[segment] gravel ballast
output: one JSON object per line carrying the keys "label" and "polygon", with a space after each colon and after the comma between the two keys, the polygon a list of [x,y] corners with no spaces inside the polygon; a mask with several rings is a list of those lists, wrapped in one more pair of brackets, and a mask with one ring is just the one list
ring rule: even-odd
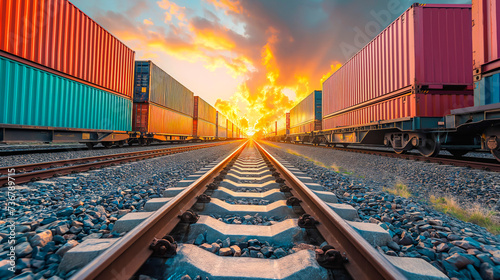
{"label": "gravel ballast", "polygon": [[143,146],[126,146],[122,148],[98,149],[90,150],[86,149],[82,150],[73,150],[69,149],[63,152],[45,153],[39,153],[16,155],[2,156],[2,161],[0,161],[0,166],[11,166],[44,162],[55,161],[78,158],[125,153],[141,151],[164,149],[186,146],[210,144],[210,142],[206,143],[192,143],[172,144]]}
{"label": "gravel ballast", "polygon": [[[2,261],[8,259],[10,250],[9,237],[11,220],[15,223],[16,275],[30,276],[36,279],[56,277],[67,278],[74,272],[64,274],[57,271],[58,265],[66,252],[88,238],[108,238],[121,236],[113,231],[115,221],[127,213],[141,210],[148,199],[160,197],[165,188],[171,187],[208,164],[221,159],[236,149],[241,142],[166,156],[102,169],[48,180],[44,183],[36,182],[18,186],[14,192],[16,198],[10,201],[6,193],[8,189],[1,189],[0,202],[2,206],[0,213],[0,279],[7,279],[13,276],[9,263]],[[7,211],[8,202],[15,211],[15,215],[10,215]]]}
{"label": "gravel ballast", "polygon": [[[398,159],[312,147],[272,142],[264,147],[274,155],[286,160],[319,183],[327,190],[332,191],[339,199],[340,203],[350,204],[357,209],[361,221],[379,224],[389,232],[394,239],[388,245],[376,248],[382,253],[394,256],[422,258],[432,264],[452,278],[461,279],[500,279],[500,238],[488,232],[483,228],[474,224],[461,221],[436,211],[426,203],[430,195],[452,195],[465,204],[479,203],[480,205],[497,207],[500,177],[497,173]],[[406,184],[414,196],[406,198],[384,192],[383,188],[393,188],[397,182]]]}

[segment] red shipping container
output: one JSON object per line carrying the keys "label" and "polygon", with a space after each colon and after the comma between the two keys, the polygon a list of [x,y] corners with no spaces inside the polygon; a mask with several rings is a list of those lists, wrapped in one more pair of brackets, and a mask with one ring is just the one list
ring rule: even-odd
{"label": "red shipping container", "polygon": [[[412,89],[419,90],[461,88],[472,89],[472,76],[469,71],[472,67],[472,46],[471,5],[451,5],[415,4],[406,11],[323,83],[323,118],[325,118],[344,113],[357,105],[363,105],[375,99],[381,102],[386,99],[409,93]],[[450,107],[440,111],[449,111]]]}
{"label": "red shipping container", "polygon": [[193,121],[192,117],[180,113],[161,106],[150,103],[134,103],[133,108],[133,131],[145,132],[168,135],[185,136],[191,136],[193,129]]}
{"label": "red shipping container", "polygon": [[472,27],[473,37],[473,66],[476,74],[479,74],[500,68],[500,3],[496,0],[472,0],[473,10],[472,17],[473,23]]}
{"label": "red shipping container", "polygon": [[132,97],[133,88],[134,52],[113,36],[67,0],[1,0],[0,5],[0,50],[5,52],[57,71],[96,86],[128,97]]}
{"label": "red shipping container", "polygon": [[450,110],[465,107],[473,106],[473,95],[469,94],[457,94],[453,92],[446,94],[435,91],[430,91],[425,94],[420,93],[418,94],[411,93],[380,102],[373,103],[367,106],[361,106],[353,110],[347,112],[323,119],[323,129],[330,129],[343,128],[353,126],[359,126],[372,124],[380,122],[415,117],[441,117],[445,115],[450,114]]}

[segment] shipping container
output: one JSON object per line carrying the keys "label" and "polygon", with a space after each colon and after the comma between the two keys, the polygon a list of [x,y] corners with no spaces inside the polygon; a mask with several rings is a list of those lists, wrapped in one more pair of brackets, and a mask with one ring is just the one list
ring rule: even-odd
{"label": "shipping container", "polygon": [[[422,5],[414,4],[332,75],[323,84],[323,117],[327,118],[346,113],[350,110],[354,110],[354,106],[368,106],[369,102],[379,102],[409,93],[413,90],[422,92],[429,91],[440,95],[439,89],[446,90],[472,90],[472,76],[469,72],[472,68],[472,46],[471,5],[438,5],[430,4]],[[442,112],[449,111],[446,104],[442,104]]]}
{"label": "shipping container", "polygon": [[231,121],[227,120],[227,138],[233,138],[233,125]]}
{"label": "shipping container", "polygon": [[0,56],[0,103],[4,106],[0,114],[0,124],[45,127],[124,131],[130,131],[132,124],[132,100],[127,98],[69,79]]}
{"label": "shipping container", "polygon": [[200,97],[195,95],[194,100],[194,118],[202,119],[208,122],[215,124],[216,122],[216,109],[209,104]]}
{"label": "shipping container", "polygon": [[479,106],[500,103],[500,73],[491,75],[485,76],[475,82],[474,95],[474,106]]}
{"label": "shipping container", "polygon": [[290,117],[290,134],[307,133],[317,130],[321,130],[322,102],[322,91],[314,91],[305,98],[290,110],[289,119]]}
{"label": "shipping container", "polygon": [[221,112],[217,112],[217,121],[218,127],[226,128],[227,126],[227,119]]}
{"label": "shipping container", "polygon": [[496,0],[472,0],[473,10],[472,18],[473,22],[472,29],[473,35],[473,67],[476,75],[487,72],[500,68],[500,3]]}
{"label": "shipping container", "polygon": [[[374,103],[368,106],[364,106],[330,117],[323,118],[323,127],[325,130],[349,127],[354,126],[363,126],[377,124],[385,121],[406,119],[416,117],[442,117],[450,113],[451,109],[467,107],[473,105],[473,96],[469,94],[457,94],[453,92],[447,93],[429,91],[429,93],[408,94],[383,101]],[[436,122],[433,127],[438,128],[438,123]]]}
{"label": "shipping container", "polygon": [[193,122],[193,136],[198,137],[196,138],[212,139],[216,137],[216,127],[215,123],[208,122],[202,119],[195,119]]}
{"label": "shipping container", "polygon": [[135,64],[134,102],[150,102],[161,106],[166,107],[192,117],[193,113],[194,96],[193,92],[188,89],[152,62],[150,61],[136,61]]}
{"label": "shipping container", "polygon": [[217,126],[217,132],[216,136],[219,138],[227,138],[227,127],[226,129],[227,123],[227,119],[221,112],[217,112],[216,116],[217,122],[216,120]]}
{"label": "shipping container", "polygon": [[499,83],[500,77],[500,4],[497,0],[473,0],[473,12],[472,16],[473,22],[473,56],[474,78],[475,85],[474,94],[474,105],[479,106],[492,104],[500,102],[500,85]]}
{"label": "shipping container", "polygon": [[133,115],[133,130],[136,131],[146,133],[152,133],[162,135],[185,136],[191,136],[193,129],[193,119],[192,117],[152,103],[140,103],[134,102]]}
{"label": "shipping container", "polygon": [[133,87],[134,52],[117,39],[67,0],[1,0],[0,5],[0,55],[5,55],[2,51],[13,55],[23,63],[22,58],[35,63],[33,66],[47,67],[68,76],[67,78],[77,79],[124,96],[132,97]]}

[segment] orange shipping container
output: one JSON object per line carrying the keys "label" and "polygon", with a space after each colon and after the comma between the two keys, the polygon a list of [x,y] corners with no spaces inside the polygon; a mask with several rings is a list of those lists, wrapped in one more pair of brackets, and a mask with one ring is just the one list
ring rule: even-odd
{"label": "orange shipping container", "polygon": [[195,132],[195,136],[200,137],[206,138],[207,137],[211,138],[216,136],[216,127],[214,123],[211,123],[201,119],[199,119],[194,122],[197,127],[196,126]]}
{"label": "orange shipping container", "polygon": [[184,136],[191,136],[193,129],[193,120],[191,117],[151,103],[134,103],[133,110],[133,129],[134,131],[155,133],[160,134]]}

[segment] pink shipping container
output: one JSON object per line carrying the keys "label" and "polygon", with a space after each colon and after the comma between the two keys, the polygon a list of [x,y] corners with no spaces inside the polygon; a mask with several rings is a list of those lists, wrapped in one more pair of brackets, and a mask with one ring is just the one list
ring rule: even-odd
{"label": "pink shipping container", "polygon": [[472,0],[473,10],[472,18],[473,22],[472,28],[473,36],[473,67],[475,71],[475,74],[479,74],[500,68],[500,3],[496,0]]}
{"label": "pink shipping container", "polygon": [[[454,90],[456,94],[471,94],[472,84],[472,76],[469,71],[472,67],[472,46],[471,5],[450,5],[414,4],[323,83],[323,118],[335,117],[367,106],[373,110],[377,108],[376,103],[388,104],[384,101],[410,93],[442,94],[441,90],[445,91]],[[455,107],[451,104],[441,103],[440,108],[434,115],[444,114]],[[331,125],[331,121],[325,121],[323,129],[330,129],[336,127]],[[424,99],[415,101],[422,103],[434,98],[423,94]],[[432,104],[421,104],[414,108],[428,107]],[[412,110],[416,115],[411,116],[419,116],[421,110]],[[370,115],[384,114],[384,112],[375,113],[370,111]],[[362,120],[357,120],[351,124],[361,124]]]}
{"label": "pink shipping container", "polygon": [[341,128],[372,124],[375,122],[383,122],[387,120],[394,120],[417,116],[424,117],[441,117],[450,113],[451,109],[473,106],[473,96],[470,94],[445,94],[431,91],[427,94],[409,94],[397,97],[372,104],[368,106],[363,106],[323,120],[323,126],[330,129]]}
{"label": "pink shipping container", "polygon": [[193,129],[193,119],[189,116],[183,114],[155,104],[149,103],[134,103],[133,108],[133,130],[135,131],[153,133],[166,135],[185,136],[191,136]]}
{"label": "pink shipping container", "polygon": [[134,52],[117,39],[67,0],[1,0],[0,5],[0,56],[2,51],[35,63],[35,67],[45,66],[69,77],[128,97],[132,97],[133,86]]}

